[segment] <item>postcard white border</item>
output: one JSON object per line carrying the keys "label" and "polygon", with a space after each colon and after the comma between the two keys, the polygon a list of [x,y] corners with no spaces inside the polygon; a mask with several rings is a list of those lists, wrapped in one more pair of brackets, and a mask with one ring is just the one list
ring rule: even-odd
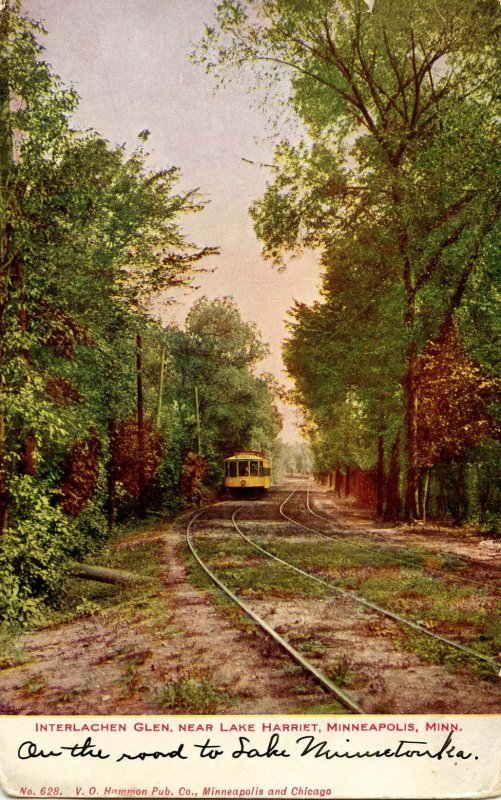
{"label": "postcard white border", "polygon": [[[271,798],[358,800],[388,798],[399,800],[494,798],[501,794],[501,715],[311,716],[307,715],[211,716],[134,716],[115,717],[95,716],[0,716],[0,783],[7,796],[54,799],[79,797],[83,800],[106,797],[197,798]],[[212,743],[222,752],[214,757],[208,753]],[[87,751],[82,750],[87,739]]]}

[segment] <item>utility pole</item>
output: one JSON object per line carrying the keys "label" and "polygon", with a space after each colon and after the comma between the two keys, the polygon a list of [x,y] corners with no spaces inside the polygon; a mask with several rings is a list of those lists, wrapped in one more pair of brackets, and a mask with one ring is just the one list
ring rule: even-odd
{"label": "utility pole", "polygon": [[201,456],[202,452],[201,447],[201,428],[200,423],[199,402],[198,389],[195,385],[195,401],[196,415],[197,437],[197,455]]}
{"label": "utility pole", "polygon": [[165,352],[165,348],[162,348],[161,358],[161,362],[159,380],[159,387],[158,394],[157,407],[155,421],[155,430],[160,428],[162,409],[164,379]]}
{"label": "utility pole", "polygon": [[142,380],[142,338],[140,334],[137,334],[136,341],[136,359],[137,381],[137,428],[138,450],[138,511],[141,518],[146,518],[145,489],[145,450],[144,417],[143,391]]}

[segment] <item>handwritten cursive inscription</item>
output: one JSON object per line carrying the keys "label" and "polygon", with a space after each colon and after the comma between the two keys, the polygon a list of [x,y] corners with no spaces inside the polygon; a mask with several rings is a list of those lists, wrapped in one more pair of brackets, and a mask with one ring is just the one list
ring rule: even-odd
{"label": "handwritten cursive inscription", "polygon": [[[428,750],[428,741],[406,740],[400,740],[396,748],[377,749],[372,751],[347,751],[330,750],[326,741],[317,741],[314,736],[304,736],[297,739],[297,743],[306,742],[300,754],[301,758],[312,754],[316,759],[322,757],[328,760],[335,758],[357,759],[366,758],[421,758],[425,757],[440,760],[445,756],[458,759],[467,760],[472,757],[472,753],[466,753],[462,750],[457,750],[456,746],[452,744],[453,732],[451,731],[440,748],[434,751]],[[474,760],[479,760],[476,755]]]}
{"label": "handwritten cursive inscription", "polygon": [[[333,747],[327,740],[317,738],[313,735],[300,736],[294,743],[300,748],[297,756],[302,758],[345,759],[378,759],[382,758],[399,759],[419,759],[424,758],[440,761],[447,759],[466,761],[472,758],[478,761],[478,756],[458,748],[453,743],[454,732],[450,731],[439,748],[430,748],[427,741],[400,739],[396,746],[370,750],[357,750],[346,746],[341,749]],[[109,759],[111,755],[105,752],[88,737],[83,744],[62,745],[56,750],[44,750],[31,740],[24,741],[19,747],[17,753],[19,760],[59,758],[65,753],[72,758],[89,758],[101,760]],[[233,759],[243,758],[260,759],[291,758],[291,753],[281,744],[279,733],[273,733],[265,747],[257,746],[246,736],[238,736],[238,747],[230,752]],[[115,758],[116,762],[129,761],[141,761],[167,759],[176,759],[187,760],[190,756],[185,750],[185,743],[181,742],[177,747],[165,750],[141,751],[130,753],[125,751]],[[193,744],[194,752],[201,758],[215,759],[227,752],[220,746],[207,739],[204,744]]]}
{"label": "handwritten cursive inscription", "polygon": [[183,754],[184,745],[182,742],[176,749],[164,752],[156,750],[152,752],[140,752],[133,755],[124,752],[117,760],[117,763],[125,759],[130,760],[139,760],[143,761],[152,757],[155,760],[167,758],[179,758],[185,760],[189,757]]}
{"label": "handwritten cursive inscription", "polygon": [[255,748],[247,746],[250,744],[250,738],[241,736],[239,738],[240,748],[232,752],[232,758],[240,758],[241,756],[245,756],[249,758],[265,758],[278,757],[289,758],[290,754],[285,750],[278,750],[277,747],[280,739],[279,734],[275,733],[270,738],[267,746],[265,750],[261,751]]}
{"label": "handwritten cursive inscription", "polygon": [[26,741],[21,744],[18,750],[18,758],[22,760],[39,757],[43,758],[58,757],[62,755],[62,751],[69,751],[71,757],[85,757],[87,756],[104,760],[110,758],[109,754],[103,754],[101,749],[94,750],[96,747],[89,736],[85,741],[83,745],[77,744],[69,746],[60,746],[59,752],[53,751],[44,752],[42,749],[39,750],[34,742]]}

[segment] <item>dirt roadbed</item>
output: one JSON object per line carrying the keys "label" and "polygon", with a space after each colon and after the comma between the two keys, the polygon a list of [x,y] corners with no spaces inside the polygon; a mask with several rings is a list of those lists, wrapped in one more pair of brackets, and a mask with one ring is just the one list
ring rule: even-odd
{"label": "dirt roadbed", "polygon": [[[155,564],[155,580],[145,588],[136,588],[132,593],[113,587],[109,604],[83,604],[75,620],[50,624],[20,638],[0,660],[0,714],[11,714],[225,714],[346,713],[344,709],[234,606],[212,589],[191,562],[184,540],[186,519],[169,524],[162,522],[132,531],[114,545],[116,553],[141,554],[144,566]],[[276,602],[253,596],[258,612],[290,640],[300,639],[320,652],[310,654],[322,670],[326,664],[346,681],[350,680],[368,713],[497,713],[501,705],[499,679],[484,680],[461,669],[453,674],[393,645],[400,635],[393,630],[394,623],[381,622],[365,612],[350,622],[351,607],[338,600],[295,599],[276,594]],[[363,531],[394,545],[400,542],[452,552],[471,558],[479,578],[487,568],[487,553],[492,569],[498,562],[497,543],[495,548],[482,547],[478,538],[437,531],[433,538],[421,531],[375,527],[361,510],[347,502],[333,500],[331,493],[314,492],[312,507],[349,531]],[[357,683],[357,674],[364,674],[363,683]],[[372,643],[374,631],[381,639]]]}
{"label": "dirt roadbed", "polygon": [[[233,618],[216,606],[210,593],[189,582],[183,554],[183,525],[159,526],[154,529],[162,565],[161,585],[151,601],[141,606],[141,600],[104,613],[81,617],[74,621],[44,628],[22,637],[18,644],[21,663],[6,665],[0,671],[0,714],[125,714],[192,713],[300,713],[330,699],[312,680],[291,668],[290,661],[265,635],[238,617]],[[121,544],[137,547],[152,540],[152,531]]]}

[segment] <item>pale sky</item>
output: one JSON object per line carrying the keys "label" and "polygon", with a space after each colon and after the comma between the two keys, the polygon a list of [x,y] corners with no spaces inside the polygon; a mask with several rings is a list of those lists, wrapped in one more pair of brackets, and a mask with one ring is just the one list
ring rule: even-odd
{"label": "pale sky", "polygon": [[[198,292],[177,291],[178,306],[164,311],[163,320],[183,322],[189,308],[202,293],[211,298],[224,295],[232,296],[245,320],[255,322],[272,353],[259,367],[272,373],[281,381],[286,380],[281,358],[281,342],[286,334],[284,321],[294,299],[308,303],[317,297],[318,269],[313,254],[293,261],[286,271],[280,273],[264,260],[247,211],[252,201],[262,196],[268,171],[241,161],[271,162],[274,143],[263,112],[246,92],[244,78],[215,93],[212,80],[206,76],[203,68],[192,65],[188,56],[212,17],[217,0],[24,0],[23,7],[33,18],[42,21],[49,34],[43,39],[47,60],[65,83],[73,86],[81,98],[74,124],[81,128],[93,128],[114,144],[125,143],[135,147],[138,133],[146,128],[152,132],[148,142],[152,168],[176,166],[182,170],[182,189],[196,188],[211,201],[203,212],[186,218],[182,226],[196,245],[219,245],[222,254],[209,260],[208,266],[217,267],[213,274],[200,275]],[[285,413],[283,439],[296,440],[292,413]]]}

